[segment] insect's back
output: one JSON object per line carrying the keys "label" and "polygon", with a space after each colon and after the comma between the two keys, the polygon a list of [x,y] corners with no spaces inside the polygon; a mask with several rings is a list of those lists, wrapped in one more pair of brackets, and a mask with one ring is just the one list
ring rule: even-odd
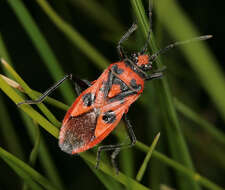
{"label": "insect's back", "polygon": [[63,151],[72,154],[85,151],[97,144],[101,141],[112,131],[122,118],[123,114],[127,112],[130,106],[139,96],[143,92],[144,80],[124,62],[117,62],[109,66],[94,83],[92,86],[83,91],[70,108],[64,118],[59,138],[59,145]]}

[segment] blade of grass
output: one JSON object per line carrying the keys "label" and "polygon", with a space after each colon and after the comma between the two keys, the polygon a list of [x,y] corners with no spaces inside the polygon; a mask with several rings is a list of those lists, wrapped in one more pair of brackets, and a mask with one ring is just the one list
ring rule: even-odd
{"label": "blade of grass", "polygon": [[[9,117],[10,114],[8,113],[7,108],[3,101],[2,102],[2,97],[0,97],[0,110],[1,120],[0,122],[2,122],[1,127],[2,133],[4,137],[6,143],[10,151],[21,159],[23,160],[25,159],[25,155],[23,149],[22,149],[20,141],[14,128],[10,118]],[[7,58],[9,61],[9,57],[3,40],[1,33],[0,34],[0,57],[3,56]],[[5,71],[4,67],[3,70]],[[8,135],[9,134],[11,135]]]}
{"label": "blade of grass", "polygon": [[50,183],[48,179],[45,178],[41,175],[35,170],[25,163],[6,151],[2,148],[0,146],[0,157],[4,159],[4,160],[8,160],[12,163],[31,176],[32,180],[33,179],[44,187],[49,190],[54,190],[58,189]]}
{"label": "blade of grass", "polygon": [[[157,83],[156,88],[160,97],[160,102],[163,113],[165,125],[166,125],[165,129],[166,129],[168,136],[169,144],[172,155],[173,158],[186,166],[194,171],[194,168],[188,151],[187,146],[182,134],[176,112],[173,104],[172,97],[170,90],[169,85],[165,76]],[[149,28],[148,23],[143,6],[141,1],[135,0],[131,0],[132,7],[138,19],[139,23],[144,35],[147,40],[147,36]],[[177,181],[180,189],[187,189],[185,190],[193,189],[197,190],[201,189],[197,183],[191,179],[177,173]],[[153,33],[151,36],[151,48],[155,50],[157,49],[154,40]],[[156,60],[157,65],[162,65],[160,59]]]}
{"label": "blade of grass", "polygon": [[[225,151],[224,146],[221,146],[217,144],[219,143],[212,141],[214,140],[209,138],[205,135],[201,135],[203,134],[201,132],[197,133],[184,124],[184,131],[185,136],[194,149],[202,156],[201,160],[202,159],[209,160],[211,164],[212,163],[217,165],[219,170],[225,169]],[[203,137],[206,136],[205,138]]]}
{"label": "blade of grass", "polygon": [[[65,75],[56,57],[51,49],[48,44],[45,38],[42,34],[37,25],[31,16],[21,0],[11,0],[7,1],[11,7],[21,23],[31,40],[44,62],[48,69],[51,75],[54,79],[56,81],[60,80]],[[68,104],[74,97],[72,87],[67,83],[65,83],[65,84],[59,87],[61,93],[67,102]]]}
{"label": "blade of grass", "polygon": [[24,152],[21,146],[21,144],[16,132],[14,128],[10,118],[9,117],[10,113],[8,112],[7,108],[2,100],[2,98],[0,95],[0,113],[1,117],[0,122],[1,128],[0,126],[1,133],[3,136],[4,141],[5,139],[5,143],[7,146],[9,151],[16,155],[17,156],[21,159],[24,160],[25,158]]}
{"label": "blade of grass", "polygon": [[90,17],[90,19],[94,20],[96,24],[97,24],[103,27],[105,31],[106,30],[109,30],[111,34],[112,33],[116,33],[119,34],[122,32],[124,32],[124,28],[118,21],[118,20],[113,17],[99,2],[91,0],[85,0],[87,1],[79,0],[69,0],[69,1],[73,6],[78,8],[86,13],[86,16]]}
{"label": "blade of grass", "polygon": [[153,142],[149,149],[143,162],[137,174],[136,179],[136,180],[140,182],[142,179],[147,168],[147,165],[150,160],[153,150],[154,152],[155,146],[156,146],[160,136],[160,133],[158,133],[156,137],[155,137]]}
{"label": "blade of grass", "polygon": [[[51,134],[56,137],[58,136],[58,129],[47,120],[40,114],[36,111],[29,105],[24,105],[20,108],[25,112],[32,118],[36,121],[46,130]],[[0,77],[0,87],[4,93],[8,95],[13,102],[17,104],[18,103],[24,101],[24,99],[20,96]]]}
{"label": "blade of grass", "polygon": [[[134,178],[135,174],[135,168],[134,153],[132,148],[127,148],[129,149],[124,149],[124,150],[120,152],[119,162],[121,166],[122,171],[128,176],[132,178]],[[116,134],[118,130],[121,132],[123,132],[125,135],[120,137],[120,136],[117,136],[118,142],[121,142],[121,144],[126,144],[128,139],[129,142],[129,139],[127,135],[127,131],[125,129],[124,122],[120,122],[116,130],[114,130],[112,134]],[[124,137],[125,136],[127,137]],[[128,188],[129,190],[129,187]]]}
{"label": "blade of grass", "polygon": [[[28,94],[31,99],[35,99],[39,98],[37,97],[33,94],[31,89],[16,72],[4,59],[1,59],[1,61],[6,70],[10,73],[21,86],[26,93]],[[61,122],[58,121],[53,114],[49,111],[45,105],[40,103],[41,104],[37,104],[37,105],[40,109],[46,116],[54,125],[59,126],[61,125]]]}
{"label": "blade of grass", "polygon": [[[198,77],[206,91],[214,102],[217,108],[224,120],[225,120],[225,103],[224,99],[225,95],[225,80],[221,68],[217,65],[219,65],[214,56],[207,47],[204,43],[197,43],[193,45],[182,46],[181,49],[189,62],[190,65],[197,74]],[[185,38],[189,38],[193,36],[198,36],[199,34],[196,28],[187,17],[184,12],[174,0],[160,0],[155,3],[156,11],[158,18],[166,28],[169,33],[177,40],[182,40]]]}
{"label": "blade of grass", "polygon": [[[102,162],[101,162],[99,167],[102,171],[115,179],[127,187],[132,187],[132,189],[145,190],[149,189],[148,188],[141,184],[137,182],[131,178],[125,175],[120,172],[118,173],[120,174],[116,175],[114,170],[113,169]],[[97,164],[96,163],[95,157],[89,153],[87,152],[85,152],[80,154],[82,158],[84,155],[85,160],[89,162],[93,165]]]}
{"label": "blade of grass", "polygon": [[[32,167],[34,167],[38,154],[39,150],[40,142],[40,132],[39,128],[37,124],[33,124],[35,125],[35,141],[34,146],[30,154],[29,159],[29,165]],[[28,188],[29,188],[27,183],[25,182],[22,189],[24,190],[28,190]]]}
{"label": "blade of grass", "polygon": [[[208,189],[215,190],[222,190],[224,189],[206,178],[197,173],[189,168],[186,167],[179,163],[156,151],[155,150],[152,154],[152,158],[153,157],[157,159],[167,165],[170,166],[180,173],[181,173],[184,175],[188,176],[193,180],[196,182],[197,182]],[[136,147],[141,150],[148,153],[149,147],[138,141],[135,147]]]}
{"label": "blade of grass", "polygon": [[35,141],[34,146],[30,154],[29,160],[29,164],[32,166],[34,166],[35,163],[38,155],[40,144],[40,133],[39,126],[35,123],[34,122],[35,130]]}
{"label": "blade of grass", "polygon": [[[42,137],[43,136],[40,136],[40,140],[39,155],[38,154],[41,163],[46,173],[46,174],[53,184],[54,184],[60,189],[65,189],[62,182],[55,165],[50,153],[49,152],[47,148],[47,145]],[[21,111],[21,115],[22,119],[24,122],[31,140],[34,142],[35,141],[35,137],[34,128],[35,128],[34,123],[30,118]]]}
{"label": "blade of grass", "polygon": [[30,187],[35,190],[43,190],[39,184],[38,184],[34,181],[33,180],[28,174],[18,167],[12,162],[11,161],[6,159],[7,158],[2,158],[14,171],[17,175],[21,177],[27,184]]}
{"label": "blade of grass", "polygon": [[119,183],[112,178],[100,171],[101,170],[96,170],[96,169],[93,165],[88,162],[86,162],[87,164],[93,172],[94,173],[95,173],[97,177],[103,179],[102,181],[105,187],[110,190],[121,190],[123,189]]}
{"label": "blade of grass", "polygon": [[[58,189],[64,189],[60,178],[54,165],[49,152],[48,152],[46,144],[45,144],[43,139],[40,136],[40,155],[39,153],[40,160],[42,164],[45,169],[47,175],[56,186],[60,188]],[[26,114],[21,111],[20,110],[21,116],[24,122],[28,132],[33,141],[34,141],[35,137],[33,128],[34,129],[35,128],[34,123],[34,122],[30,120]],[[51,98],[47,98],[45,99],[54,105],[59,107],[62,109],[67,110],[68,108],[68,106],[62,103]],[[5,53],[1,54],[2,56],[7,58],[7,60],[10,60],[9,56],[2,40],[0,35],[0,52],[4,52]],[[13,132],[9,132],[6,134],[12,134],[10,135],[5,135],[6,137],[10,137],[14,140],[12,140],[14,146],[19,146],[19,144],[16,138],[14,137]],[[32,92],[37,94],[35,95],[39,97],[40,97],[41,93],[34,91]],[[23,92],[22,87],[20,86],[17,89]],[[14,151],[19,151],[19,148],[15,147]],[[20,85],[18,83],[17,82],[16,86]],[[8,71],[4,69],[4,66],[3,68],[6,72]],[[10,126],[6,127],[9,128],[10,128]],[[11,84],[10,82],[9,86]]]}
{"label": "blade of grass", "polygon": [[177,110],[183,114],[185,116],[191,120],[197,123],[199,127],[206,131],[213,137],[218,141],[224,145],[225,145],[225,135],[221,132],[214,126],[210,123],[203,119],[195,112],[187,106],[177,99],[175,97],[174,102],[175,105]]}
{"label": "blade of grass", "polygon": [[62,19],[59,16],[51,7],[45,0],[36,0],[36,1],[38,4],[43,10],[51,20],[58,28],[60,30],[70,39],[73,44],[77,47],[93,61],[98,67],[103,68],[107,67],[109,64],[109,62],[93,47],[70,25]]}

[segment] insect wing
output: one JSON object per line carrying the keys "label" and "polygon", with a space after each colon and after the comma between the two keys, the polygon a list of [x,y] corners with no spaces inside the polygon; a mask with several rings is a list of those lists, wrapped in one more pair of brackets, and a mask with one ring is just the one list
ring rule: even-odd
{"label": "insect wing", "polygon": [[95,132],[95,134],[96,138],[103,139],[115,128],[120,121],[124,113],[127,113],[130,105],[140,96],[137,93],[136,95],[132,95],[124,99],[123,102],[119,101],[114,102],[110,104],[106,104],[101,110],[101,113],[98,118],[96,127]]}

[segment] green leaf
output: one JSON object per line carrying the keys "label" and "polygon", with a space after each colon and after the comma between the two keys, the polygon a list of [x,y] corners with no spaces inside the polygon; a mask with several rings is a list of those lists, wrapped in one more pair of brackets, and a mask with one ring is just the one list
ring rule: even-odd
{"label": "green leaf", "polygon": [[152,153],[153,152],[158,141],[160,136],[160,133],[158,133],[156,137],[155,137],[153,142],[152,143],[152,144],[149,149],[143,162],[137,174],[136,179],[137,181],[141,181],[141,179],[142,179],[145,172],[147,168],[147,165],[150,160]]}
{"label": "green leaf", "polygon": [[[54,187],[49,181],[28,165],[11,154],[6,151],[0,147],[0,157],[2,158],[8,163],[7,161],[11,162],[14,165],[19,168],[24,172],[28,174],[31,178],[40,184],[44,187],[49,190],[55,190],[59,188]],[[27,177],[27,174],[26,176],[23,177]]]}

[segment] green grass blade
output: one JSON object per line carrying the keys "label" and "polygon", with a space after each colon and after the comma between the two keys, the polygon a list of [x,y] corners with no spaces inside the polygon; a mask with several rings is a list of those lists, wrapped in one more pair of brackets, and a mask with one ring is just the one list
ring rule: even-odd
{"label": "green grass blade", "polygon": [[103,27],[105,31],[106,30],[109,30],[111,34],[112,33],[116,33],[118,34],[125,31],[123,26],[118,22],[118,20],[113,17],[99,2],[91,0],[84,0],[86,1],[80,0],[69,0],[73,6],[78,8],[86,13],[86,16],[90,17],[90,19],[94,20],[96,24],[97,24]]}
{"label": "green grass blade", "polygon": [[[178,172],[183,175],[189,176],[190,178],[196,182],[197,182],[208,189],[215,190],[222,190],[224,189],[206,178],[197,173],[189,168],[186,167],[179,163],[156,151],[155,150],[152,154],[152,158],[153,157],[157,159],[163,163],[173,168]],[[148,146],[143,144],[144,143],[138,142],[137,143],[136,147],[137,147],[141,150],[145,152],[148,152],[149,148]]]}
{"label": "green grass blade", "polygon": [[[6,70],[10,73],[21,86],[28,95],[33,99],[36,99],[39,98],[34,95],[36,94],[33,94],[31,89],[30,88],[25,82],[17,73],[13,68],[13,67],[8,64],[4,59],[1,59],[1,61]],[[40,109],[53,124],[57,126],[60,126],[61,124],[55,117],[47,108],[44,104],[37,104],[37,105]]]}
{"label": "green grass blade", "polygon": [[0,157],[4,159],[8,160],[12,163],[31,176],[35,181],[39,183],[44,187],[49,190],[55,190],[59,188],[54,187],[49,181],[28,165],[11,154],[6,151],[0,147]]}
{"label": "green grass blade", "polygon": [[[201,138],[202,133],[201,132],[197,133],[191,129],[190,130],[189,125],[187,126],[184,125],[185,129],[184,128],[185,134],[184,132],[185,136],[189,142],[189,143],[198,153],[202,155],[203,158],[208,160],[215,165],[218,166],[219,170],[221,170],[225,169],[225,152],[224,145],[220,146],[217,142],[214,141],[214,139],[209,138],[209,140],[205,140],[208,138]],[[207,161],[206,163],[208,163]]]}
{"label": "green grass blade", "polygon": [[[58,137],[58,129],[42,116],[29,105],[24,105],[20,108],[25,112],[33,119],[37,122],[46,130],[51,134],[56,137]],[[7,94],[11,100],[15,103],[18,103],[23,101],[25,100],[21,97],[0,77],[0,87],[5,94]]]}
{"label": "green grass blade", "polygon": [[206,131],[213,137],[218,141],[224,145],[225,145],[225,135],[221,132],[214,126],[210,123],[200,117],[200,116],[187,106],[177,99],[174,99],[174,102],[177,109],[180,112],[188,118],[193,121],[197,123],[199,127]]}
{"label": "green grass blade", "polygon": [[29,187],[35,190],[43,190],[39,184],[38,184],[34,181],[33,180],[29,175],[20,168],[15,165],[14,163],[9,160],[5,159],[7,158],[2,158],[14,171],[14,172],[24,180],[28,186]]}
{"label": "green grass blade", "polygon": [[[206,91],[214,102],[217,108],[220,112],[224,120],[225,118],[225,103],[224,99],[225,95],[225,80],[221,68],[219,68],[218,63],[213,55],[204,43],[189,44],[191,45],[182,46],[181,49],[189,62],[190,65],[197,74],[198,77]],[[195,36],[199,36],[199,33],[196,28],[187,17],[184,12],[174,0],[160,0],[155,3],[156,11],[158,18],[165,27],[172,37],[173,36],[178,41],[189,38]]]}
{"label": "green grass blade", "polygon": [[[186,143],[184,139],[181,131],[180,126],[172,99],[172,96],[170,90],[169,85],[165,76],[164,76],[161,81],[158,81],[156,86],[157,91],[160,96],[160,103],[162,108],[164,118],[165,128],[167,132],[168,136],[169,144],[173,158],[180,162],[189,168],[194,169],[187,147]],[[145,37],[147,38],[147,34],[149,30],[147,18],[141,1],[135,0],[131,0],[132,6],[137,17],[139,22],[140,27],[142,30]],[[177,181],[179,185],[179,188],[188,190],[191,189],[199,190],[200,186],[194,181],[189,178],[183,176],[179,174],[177,174]],[[156,48],[153,35],[151,35],[151,45],[152,49],[156,50]],[[158,58],[156,62],[158,65],[162,65],[162,64]]]}
{"label": "green grass blade", "polygon": [[38,4],[52,21],[71,41],[76,47],[77,47],[93,61],[98,67],[103,68],[107,67],[109,64],[109,62],[93,47],[70,25],[62,19],[59,16],[51,7],[45,0],[38,0],[36,1]]}
{"label": "green grass blade", "polygon": [[34,166],[36,160],[38,155],[40,144],[40,133],[39,126],[36,124],[34,124],[35,128],[35,139],[34,146],[31,152],[29,159],[29,164],[32,166]]}
{"label": "green grass blade", "polygon": [[[46,174],[51,181],[53,183],[60,189],[65,189],[62,182],[57,170],[56,165],[54,162],[50,153],[48,150],[47,145],[42,137],[43,136],[40,136],[40,140],[39,155],[38,154],[41,163],[46,173]],[[37,126],[34,126],[34,122],[24,113],[21,110],[21,116],[25,124],[26,129],[27,127],[28,134],[33,142],[35,141],[35,137],[34,128]]]}
{"label": "green grass blade", "polygon": [[[4,137],[4,139],[10,151],[21,159],[24,160],[25,158],[24,152],[21,146],[21,144],[16,132],[14,128],[11,120],[9,116],[10,115],[5,104],[2,100],[2,97],[0,97],[0,112],[1,118],[0,123],[1,121],[1,131]],[[0,56],[7,58],[9,61],[9,56],[4,43],[1,33],[0,34]],[[4,66],[3,69],[5,72]],[[11,135],[8,135],[9,134]]]}
{"label": "green grass blade", "polygon": [[7,108],[2,100],[2,98],[0,95],[0,113],[1,117],[0,122],[0,129],[1,133],[3,136],[3,140],[5,140],[5,144],[7,145],[9,151],[13,153],[13,154],[17,156],[21,159],[24,160],[25,158],[24,152],[21,146],[21,144],[16,132],[14,128],[11,120],[9,116],[10,115],[7,109]]}
{"label": "green grass blade", "polygon": [[141,181],[147,168],[147,165],[150,160],[153,150],[154,152],[155,146],[156,146],[160,136],[160,133],[158,133],[156,137],[155,137],[153,142],[149,149],[143,162],[137,174],[136,179],[137,181]]}
{"label": "green grass blade", "polygon": [[[33,167],[34,167],[35,163],[36,162],[39,150],[40,142],[40,131],[38,126],[36,125],[38,124],[34,124],[35,126],[35,141],[34,146],[30,154],[29,159],[29,165]],[[29,188],[27,183],[24,183],[23,188],[23,190],[28,190],[28,188]]]}
{"label": "green grass blade", "polygon": [[99,178],[106,188],[106,189],[111,190],[121,190],[123,189],[119,183],[111,177],[105,174],[99,170],[96,169],[95,166],[94,166],[88,162],[86,162],[87,164],[95,175]]}
{"label": "green grass blade", "polygon": [[[42,34],[35,22],[26,8],[21,0],[10,0],[8,1],[7,1],[12,8],[14,12],[30,38],[47,67],[49,72],[50,72],[55,81],[57,81],[61,79],[65,75],[56,57],[49,46],[45,38]],[[65,83],[65,84],[59,87],[61,93],[67,102],[68,104],[74,97],[72,87],[67,83]]]}
{"label": "green grass blade", "polygon": [[[57,173],[56,169],[51,158],[50,154],[47,149],[47,147],[44,142],[40,137],[40,151],[39,158],[40,156],[40,161],[45,169],[47,175],[56,186],[60,189],[64,189],[60,178]],[[13,141],[13,148],[12,146],[13,151],[9,146],[11,152],[15,153],[20,151],[21,150],[22,152],[22,148],[18,146],[20,145],[18,141],[14,134],[9,125],[6,125],[6,121],[5,123],[4,127],[7,126],[7,134],[11,134],[9,135],[3,135],[6,137],[11,139],[8,140],[12,143]],[[36,128],[36,126],[34,126],[34,122],[30,120],[27,115],[21,111],[21,115],[30,136],[32,136],[34,142],[35,135],[30,133],[34,132],[34,128]],[[58,101],[48,97],[47,96],[46,101],[64,110],[68,110],[68,106]],[[9,61],[9,57],[6,49],[2,40],[1,38],[0,40],[0,47],[1,57],[6,57]],[[42,94],[32,90],[36,95],[38,98]],[[2,111],[4,110],[5,111],[7,109],[1,109]],[[7,119],[7,116],[3,117]]]}
{"label": "green grass blade", "polygon": [[[132,187],[132,189],[137,190],[135,189],[141,190],[145,190],[150,189],[141,184],[129,177],[120,172],[118,173],[120,174],[116,175],[114,170],[113,169],[102,162],[100,164],[99,170],[100,169],[105,173],[112,177],[127,187]],[[83,156],[85,160],[89,162],[93,165],[97,164],[96,163],[96,160],[94,156],[87,152],[85,152],[80,154],[82,158]]]}

